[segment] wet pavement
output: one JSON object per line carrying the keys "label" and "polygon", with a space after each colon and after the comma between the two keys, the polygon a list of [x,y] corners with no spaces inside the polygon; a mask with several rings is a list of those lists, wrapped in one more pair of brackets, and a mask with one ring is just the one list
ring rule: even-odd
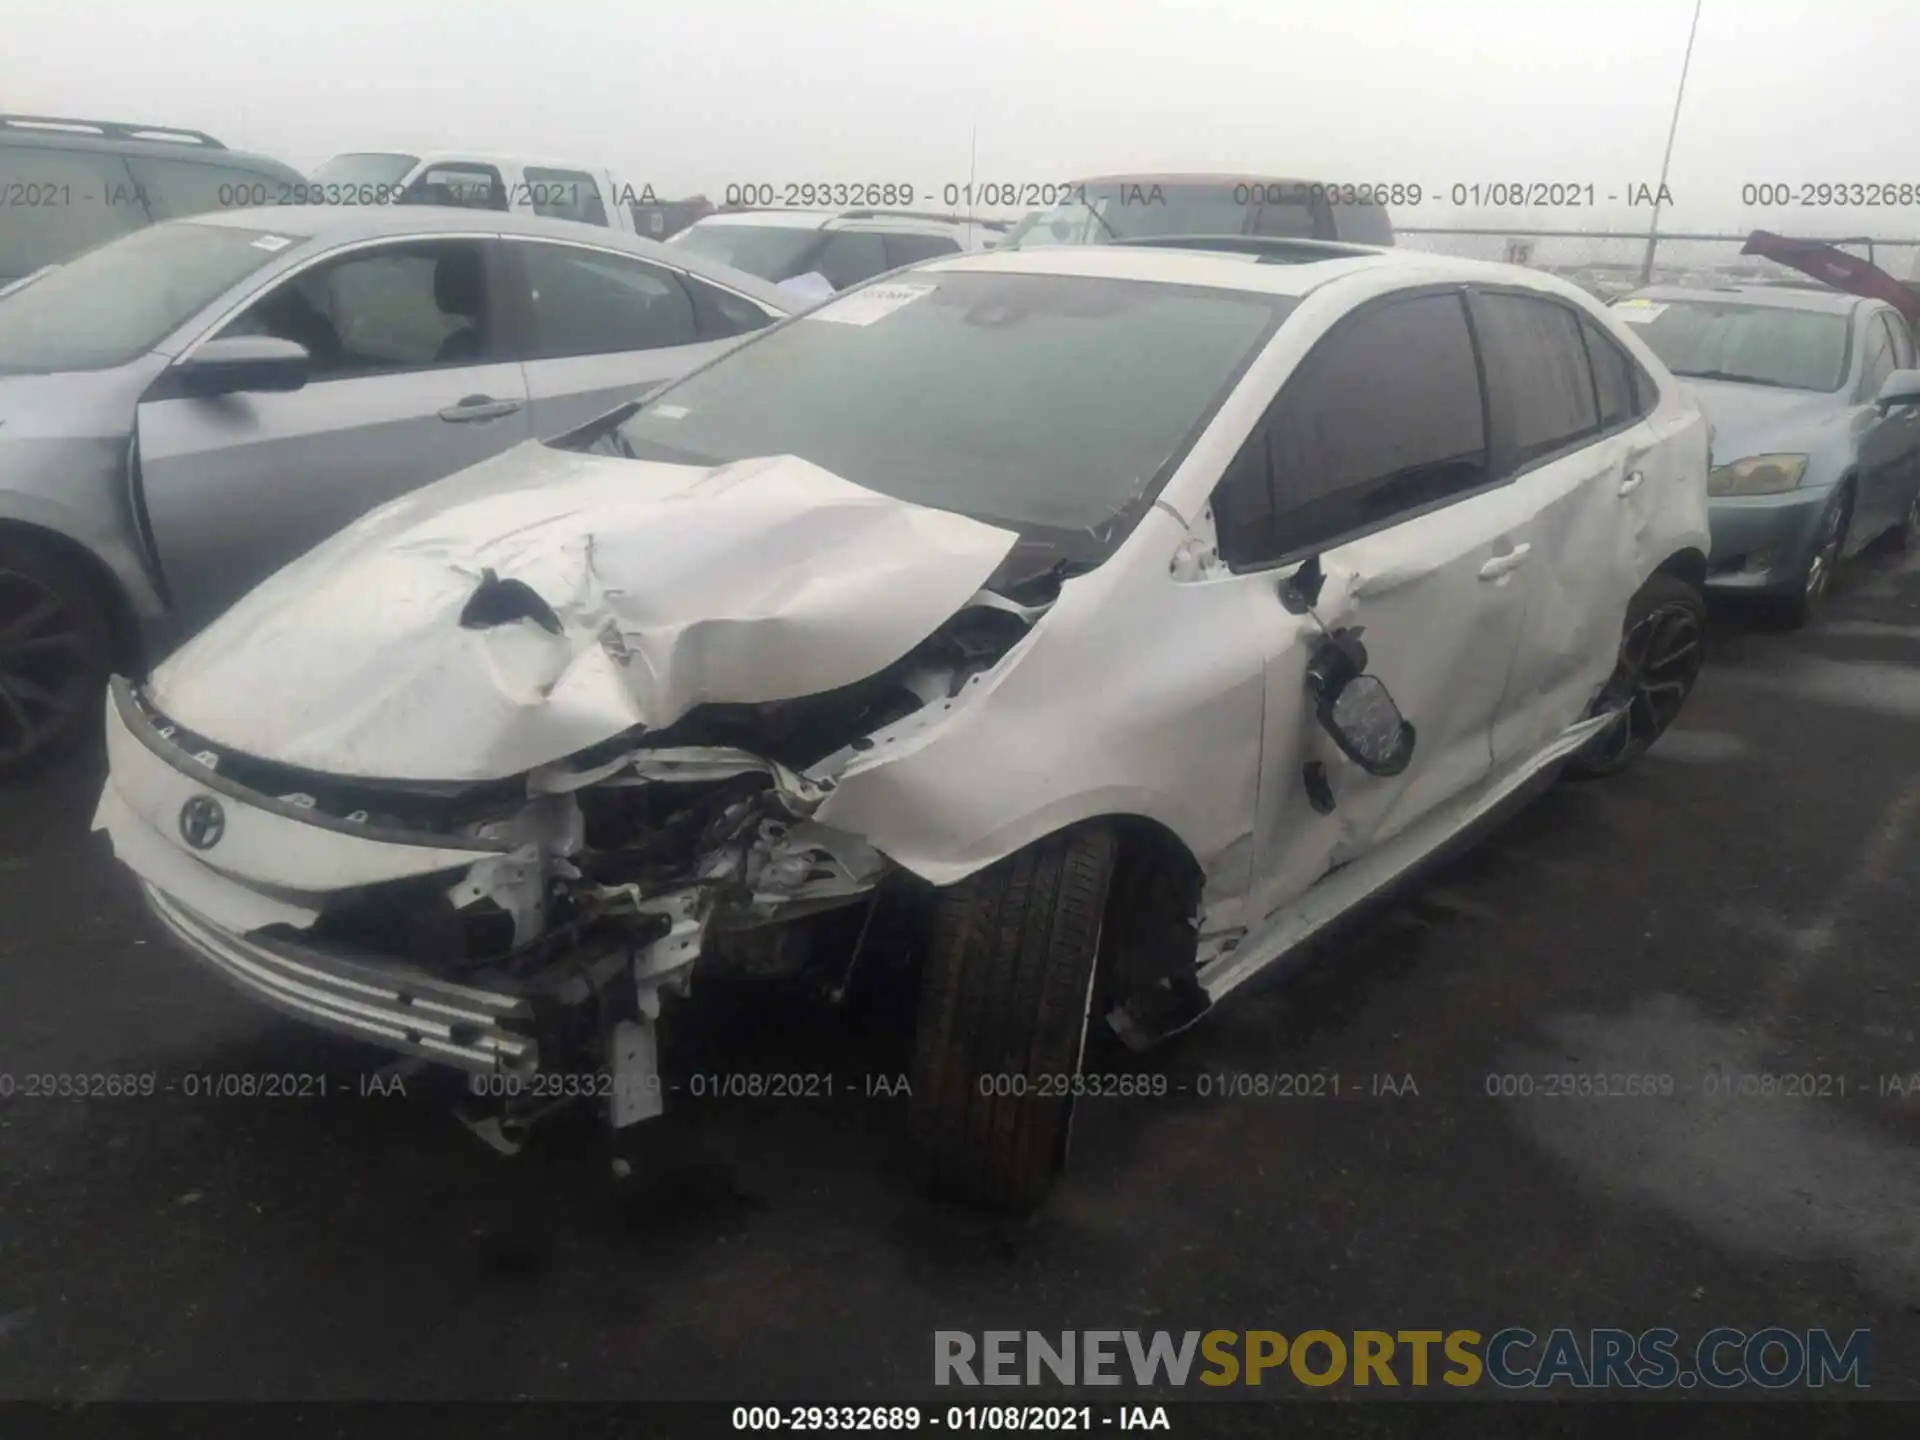
{"label": "wet pavement", "polygon": [[[684,1101],[639,1192],[616,1196],[589,1126],[562,1126],[512,1161],[490,1152],[447,1116],[445,1084],[369,1082],[384,1057],[277,1019],[167,949],[89,824],[98,762],[0,792],[0,1069],[16,1092],[0,1104],[0,1398],[600,1398],[895,1400],[933,1394],[934,1330],[1627,1328],[1872,1329],[1875,1395],[1920,1398],[1920,884],[1920,565],[1888,554],[1855,565],[1823,622],[1796,635],[1716,615],[1713,659],[1677,730],[1626,776],[1558,788],[1296,981],[1252,987],[1136,1071],[1167,1078],[1165,1095],[1083,1103],[1070,1173],[1048,1210],[1026,1225],[989,1221],[921,1200],[899,1164],[897,1056],[881,1039],[803,996],[721,992],[675,1050],[676,1080],[743,1072],[833,1075],[831,1097]],[[23,1098],[24,1076],[154,1076],[154,1095],[119,1099]],[[213,1076],[314,1076],[296,1098],[207,1097]],[[1670,1095],[1553,1096],[1595,1074],[1669,1077]],[[1338,1076],[1314,1098],[1257,1093],[1256,1076]]]}

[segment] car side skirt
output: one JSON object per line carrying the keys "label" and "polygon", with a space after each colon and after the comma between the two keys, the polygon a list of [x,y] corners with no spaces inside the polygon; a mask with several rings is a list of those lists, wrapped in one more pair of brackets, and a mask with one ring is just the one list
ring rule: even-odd
{"label": "car side skirt", "polygon": [[1234,949],[1203,966],[1196,977],[1210,1004],[1299,951],[1307,942],[1356,909],[1385,897],[1425,864],[1473,840],[1489,825],[1526,801],[1553,779],[1560,765],[1615,718],[1603,714],[1574,724],[1524,765],[1447,805],[1366,855],[1327,876],[1294,902],[1278,911]]}

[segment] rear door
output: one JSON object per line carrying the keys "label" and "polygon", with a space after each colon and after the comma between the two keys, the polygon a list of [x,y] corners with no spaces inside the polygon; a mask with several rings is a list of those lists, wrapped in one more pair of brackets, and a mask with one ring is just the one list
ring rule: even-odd
{"label": "rear door", "polygon": [[533,434],[544,437],[571,429],[688,370],[715,352],[723,337],[703,315],[689,279],[677,271],[625,253],[584,244],[510,237],[505,247],[516,305],[516,344],[525,364]]}
{"label": "rear door", "polygon": [[[1297,643],[1276,644],[1269,666],[1254,865],[1254,915],[1267,915],[1298,898],[1328,872],[1480,787],[1491,773],[1490,735],[1522,627],[1528,503],[1513,487],[1496,481],[1483,395],[1463,292],[1452,287],[1368,303],[1327,332],[1292,375],[1216,490],[1214,509],[1222,556],[1238,573],[1271,567],[1277,578],[1302,557],[1317,556],[1326,579],[1314,613],[1329,628],[1359,627],[1372,672],[1383,681],[1419,737],[1411,765],[1396,777],[1373,777],[1345,758],[1314,723],[1303,681],[1308,649]],[[1329,814],[1315,809],[1303,776],[1308,765],[1323,766],[1336,804]],[[1289,641],[1301,631],[1275,603],[1276,636]]]}
{"label": "rear door", "polygon": [[[1486,287],[1473,293],[1474,320],[1486,368],[1497,465],[1534,513],[1520,542],[1530,545],[1534,564],[1517,585],[1527,620],[1492,740],[1496,772],[1523,766],[1567,727],[1581,718],[1615,663],[1627,601],[1661,555],[1647,559],[1659,488],[1673,479],[1657,438],[1636,420],[1630,361],[1572,302],[1528,290]],[[1591,356],[1597,348],[1608,380],[1604,400]]]}
{"label": "rear door", "polygon": [[162,571],[176,610],[189,624],[200,624],[279,567],[374,506],[495,454],[528,436],[527,393],[520,365],[506,353],[500,321],[497,242],[474,235],[358,245],[278,280],[217,330],[220,335],[271,334],[305,345],[313,357],[308,383],[297,392],[170,399],[167,373],[138,408],[138,453],[142,490]]}

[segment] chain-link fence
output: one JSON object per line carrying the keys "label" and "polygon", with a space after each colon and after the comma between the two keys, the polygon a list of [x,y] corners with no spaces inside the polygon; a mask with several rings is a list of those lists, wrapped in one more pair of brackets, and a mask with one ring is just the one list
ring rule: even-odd
{"label": "chain-link fence", "polygon": [[[1404,248],[1531,266],[1561,276],[1610,301],[1646,283],[1702,285],[1814,283],[1803,273],[1764,258],[1739,254],[1747,234],[1665,233],[1650,238],[1647,233],[1527,229],[1396,227],[1396,241]],[[1920,238],[1855,237],[1810,237],[1867,259],[1899,280],[1920,283]]]}

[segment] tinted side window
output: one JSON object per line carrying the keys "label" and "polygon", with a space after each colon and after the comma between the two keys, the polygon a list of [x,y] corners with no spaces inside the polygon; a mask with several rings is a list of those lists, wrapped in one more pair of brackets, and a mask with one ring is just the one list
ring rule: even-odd
{"label": "tinted side window", "polygon": [[702,339],[726,338],[751,332],[770,324],[773,318],[754,301],[685,275],[680,280],[693,299],[698,330]]}
{"label": "tinted side window", "polygon": [[304,345],[312,355],[311,379],[322,380],[480,362],[492,351],[492,318],[488,304],[483,247],[473,240],[405,243],[356,252],[308,270],[274,288],[227,327],[223,334],[272,334]]}
{"label": "tinted side window", "polygon": [[1599,407],[1602,428],[1611,428],[1637,416],[1633,362],[1618,345],[1590,320],[1582,316],[1580,324],[1593,374]]}
{"label": "tinted side window", "polygon": [[506,190],[499,171],[493,166],[461,162],[437,164],[426,170],[407,186],[402,198],[404,203],[437,205],[484,209],[505,210],[509,208]]}
{"label": "tinted side window", "polygon": [[0,282],[18,278],[150,223],[149,214],[132,176],[118,156],[32,145],[0,145]]}
{"label": "tinted side window", "polygon": [[1367,308],[1328,335],[1304,360],[1215,492],[1215,513],[1224,557],[1236,566],[1268,562],[1478,487],[1490,475],[1483,400],[1463,303],[1456,294],[1400,299]]}
{"label": "tinted side window", "polygon": [[1910,331],[1904,317],[1892,312],[1881,312],[1893,339],[1896,367],[1902,369],[1913,368],[1915,361],[1915,353]]}
{"label": "tinted side window", "polygon": [[597,183],[592,176],[584,172],[526,166],[523,173],[530,203],[534,213],[544,217],[566,219],[606,226],[608,219]]}
{"label": "tinted side window", "polygon": [[157,219],[174,218],[224,210],[278,203],[289,182],[249,170],[201,162],[136,156],[127,160]]}
{"label": "tinted side window", "polygon": [[1508,465],[1522,466],[1597,432],[1600,423],[1594,383],[1574,310],[1545,299],[1510,294],[1478,293],[1474,301],[1474,317],[1488,371],[1489,398],[1496,426],[1509,452],[1504,458]]}
{"label": "tinted side window", "polygon": [[624,255],[545,244],[529,244],[518,247],[527,283],[531,322],[528,357],[542,359],[655,349],[696,343],[699,338],[692,300],[678,279],[670,272]]}
{"label": "tinted side window", "polygon": [[890,269],[943,255],[959,253],[961,246],[948,236],[889,233],[883,236],[886,259],[886,268]]}
{"label": "tinted side window", "polygon": [[1878,392],[1887,377],[1896,368],[1892,336],[1887,327],[1876,314],[1871,319],[1866,331],[1865,349],[1859,393],[1869,397]]}
{"label": "tinted side window", "polygon": [[831,234],[813,266],[838,291],[883,272],[890,267],[881,236],[873,232],[842,231]]}

